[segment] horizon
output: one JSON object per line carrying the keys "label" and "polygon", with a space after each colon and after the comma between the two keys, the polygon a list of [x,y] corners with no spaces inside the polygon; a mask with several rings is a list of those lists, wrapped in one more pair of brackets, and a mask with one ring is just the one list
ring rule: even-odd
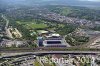
{"label": "horizon", "polygon": [[10,1],[6,0],[1,0],[0,3],[0,4],[5,5],[23,5],[30,6],[37,5],[37,4],[41,6],[42,5],[55,5],[53,4],[58,5],[62,5],[75,6],[89,7],[99,7],[100,6],[99,2],[100,4],[100,0],[61,0],[63,1],[59,0],[38,0],[40,1],[34,0],[27,0],[29,1],[25,0],[8,0]]}

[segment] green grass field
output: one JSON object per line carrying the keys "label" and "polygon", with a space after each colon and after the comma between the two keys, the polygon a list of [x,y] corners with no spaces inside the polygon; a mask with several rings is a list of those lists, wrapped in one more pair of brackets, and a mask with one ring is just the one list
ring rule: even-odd
{"label": "green grass field", "polygon": [[41,23],[37,24],[36,22],[23,22],[17,21],[17,23],[27,28],[28,29],[35,29],[42,28],[46,28],[48,26],[45,24]]}
{"label": "green grass field", "polygon": [[37,24],[32,23],[25,25],[28,27],[26,28],[31,28],[35,29],[40,28],[46,28],[48,26],[45,24]]}

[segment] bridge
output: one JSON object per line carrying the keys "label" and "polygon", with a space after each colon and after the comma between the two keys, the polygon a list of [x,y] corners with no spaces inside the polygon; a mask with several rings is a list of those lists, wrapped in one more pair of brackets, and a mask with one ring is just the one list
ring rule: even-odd
{"label": "bridge", "polygon": [[79,55],[96,55],[100,54],[100,51],[37,51],[33,52],[21,52],[18,54],[14,54],[13,52],[11,53],[12,52],[8,53],[10,52],[6,53],[8,55],[1,56],[0,58],[7,58],[18,57],[31,55],[40,56],[51,54],[62,54],[66,55],[70,54]]}
{"label": "bridge", "polygon": [[38,52],[33,52],[33,54],[37,55],[41,54],[39,55],[43,54],[45,55],[46,54],[100,54],[100,51],[40,51]]}

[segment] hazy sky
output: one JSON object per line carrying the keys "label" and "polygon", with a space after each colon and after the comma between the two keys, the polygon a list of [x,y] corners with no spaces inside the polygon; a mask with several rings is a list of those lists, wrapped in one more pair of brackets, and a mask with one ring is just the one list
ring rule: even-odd
{"label": "hazy sky", "polygon": [[82,1],[89,1],[96,2],[100,2],[100,0],[79,0]]}
{"label": "hazy sky", "polygon": [[[95,1],[97,2],[100,1],[100,0],[80,0],[80,1],[94,1],[95,2]],[[43,0],[43,1],[51,1],[51,0]],[[53,1],[53,0],[52,1]]]}
{"label": "hazy sky", "polygon": [[[96,2],[100,2],[100,0],[79,0],[80,1],[89,1]],[[45,1],[54,1],[52,0],[42,0]],[[62,0],[62,1],[63,1],[64,0]],[[78,1],[78,0],[77,0],[77,1]]]}
{"label": "hazy sky", "polygon": [[[16,1],[14,2],[20,1],[18,2],[23,1],[66,1],[64,0],[0,0],[1,1],[8,1],[6,2],[12,1]],[[100,2],[100,0],[65,0],[68,1],[85,1],[96,2]]]}

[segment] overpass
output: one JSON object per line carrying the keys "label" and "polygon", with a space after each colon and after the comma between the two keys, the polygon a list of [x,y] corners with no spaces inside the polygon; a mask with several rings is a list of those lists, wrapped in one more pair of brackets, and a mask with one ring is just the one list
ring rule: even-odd
{"label": "overpass", "polygon": [[14,54],[13,52],[11,53],[12,52],[8,53],[10,52],[4,54],[8,54],[0,57],[1,58],[7,58],[18,57],[32,55],[41,56],[51,54],[62,54],[67,55],[68,54],[81,55],[96,55],[100,54],[100,51],[37,51],[33,52],[22,52],[18,54]]}
{"label": "overpass", "polygon": [[100,54],[100,51],[40,51],[36,52],[34,52],[32,53],[36,55],[39,54],[45,54],[43,55],[48,54]]}

